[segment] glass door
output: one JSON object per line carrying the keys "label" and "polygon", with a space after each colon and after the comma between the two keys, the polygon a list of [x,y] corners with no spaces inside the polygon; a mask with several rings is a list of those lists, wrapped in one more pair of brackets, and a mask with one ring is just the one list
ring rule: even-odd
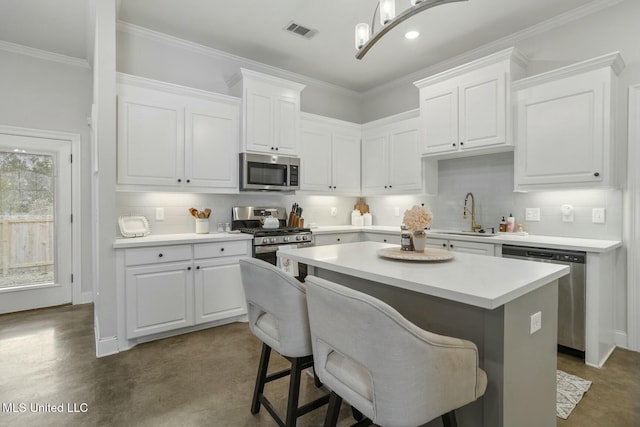
{"label": "glass door", "polygon": [[0,264],[0,313],[17,311],[63,304],[71,302],[71,219],[71,145],[69,141],[0,134]]}

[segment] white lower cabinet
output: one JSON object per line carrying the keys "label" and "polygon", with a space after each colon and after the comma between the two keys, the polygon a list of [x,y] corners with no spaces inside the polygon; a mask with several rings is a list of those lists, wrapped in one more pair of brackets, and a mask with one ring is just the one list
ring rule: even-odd
{"label": "white lower cabinet", "polygon": [[190,261],[163,263],[152,265],[128,267],[126,273],[126,312],[127,338],[133,338],[188,326],[193,325],[193,274]]}
{"label": "white lower cabinet", "polygon": [[345,233],[323,234],[314,234],[315,245],[318,246],[346,243],[358,242],[362,240],[360,240],[360,232],[353,232],[349,233]]}
{"label": "white lower cabinet", "polygon": [[481,243],[459,240],[443,239],[435,238],[428,236],[426,242],[426,247],[445,249],[454,252],[459,252],[476,254],[494,256],[495,252],[495,248],[493,244],[487,243]]}
{"label": "white lower cabinet", "polygon": [[127,339],[132,339],[215,321],[235,318],[246,314],[245,302],[238,262],[240,258],[251,256],[251,242],[245,240],[223,242],[124,249],[124,256],[119,258],[118,268],[124,269],[124,274],[117,275],[125,279],[121,288],[124,296],[125,330]]}

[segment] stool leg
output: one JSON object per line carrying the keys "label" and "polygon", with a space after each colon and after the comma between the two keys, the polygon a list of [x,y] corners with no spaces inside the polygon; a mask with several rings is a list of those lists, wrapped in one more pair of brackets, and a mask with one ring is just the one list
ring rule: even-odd
{"label": "stool leg", "polygon": [[443,417],[442,418],[443,424],[444,427],[457,427],[457,419],[456,421],[455,411],[451,411],[441,416]]}
{"label": "stool leg", "polygon": [[270,356],[271,348],[267,344],[263,343],[259,365],[253,396],[251,408],[251,414],[257,414],[260,409],[260,396],[263,394]]}
{"label": "stool leg", "polygon": [[342,401],[342,398],[334,392],[332,391],[330,395],[328,408],[324,424],[324,427],[336,427]]}
{"label": "stool leg", "polygon": [[301,358],[293,358],[291,362],[291,369],[289,389],[286,418],[285,423],[287,427],[295,427],[296,425],[300,386],[302,370]]}

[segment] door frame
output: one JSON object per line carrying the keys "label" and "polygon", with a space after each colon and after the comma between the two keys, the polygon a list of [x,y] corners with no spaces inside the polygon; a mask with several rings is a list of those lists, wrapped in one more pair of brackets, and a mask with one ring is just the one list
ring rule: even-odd
{"label": "door frame", "polygon": [[71,164],[71,211],[73,216],[73,220],[71,225],[72,235],[72,258],[71,273],[73,274],[72,291],[72,304],[91,302],[83,300],[81,289],[82,270],[81,253],[82,255],[81,244],[82,240],[81,235],[81,198],[80,183],[81,161],[81,138],[80,134],[56,131],[0,125],[0,134],[67,141],[70,143],[73,160]]}
{"label": "door frame", "polygon": [[635,168],[640,162],[640,83],[629,87],[628,133],[627,198],[626,196],[627,205],[625,212],[626,219],[625,224],[626,232],[624,233],[627,241],[627,348],[636,351],[640,351],[640,268],[636,262],[640,257],[640,226],[637,222],[640,218],[640,172]]}

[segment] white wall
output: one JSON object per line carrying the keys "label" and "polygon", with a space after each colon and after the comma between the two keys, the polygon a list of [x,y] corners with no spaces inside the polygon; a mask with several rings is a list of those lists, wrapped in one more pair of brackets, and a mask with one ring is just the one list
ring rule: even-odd
{"label": "white wall", "polygon": [[308,85],[301,94],[301,110],[307,112],[358,123],[361,123],[361,96],[357,93],[343,88],[272,67],[159,33],[120,22],[117,35],[117,70],[120,72],[223,94],[229,93],[225,80],[237,73],[241,67],[255,70]]}
{"label": "white wall", "polygon": [[[91,245],[91,220],[90,197],[84,197],[90,193],[90,160],[89,129],[87,125],[87,118],[90,114],[92,77],[89,68],[50,61],[31,56],[0,50],[0,116],[0,124],[35,129],[51,130],[79,134],[81,138],[81,153],[77,160],[81,162],[81,182],[73,184],[81,186],[82,200],[81,213],[82,247],[88,249]],[[82,251],[82,264],[81,293],[90,294],[92,289],[91,276],[91,251]]]}

